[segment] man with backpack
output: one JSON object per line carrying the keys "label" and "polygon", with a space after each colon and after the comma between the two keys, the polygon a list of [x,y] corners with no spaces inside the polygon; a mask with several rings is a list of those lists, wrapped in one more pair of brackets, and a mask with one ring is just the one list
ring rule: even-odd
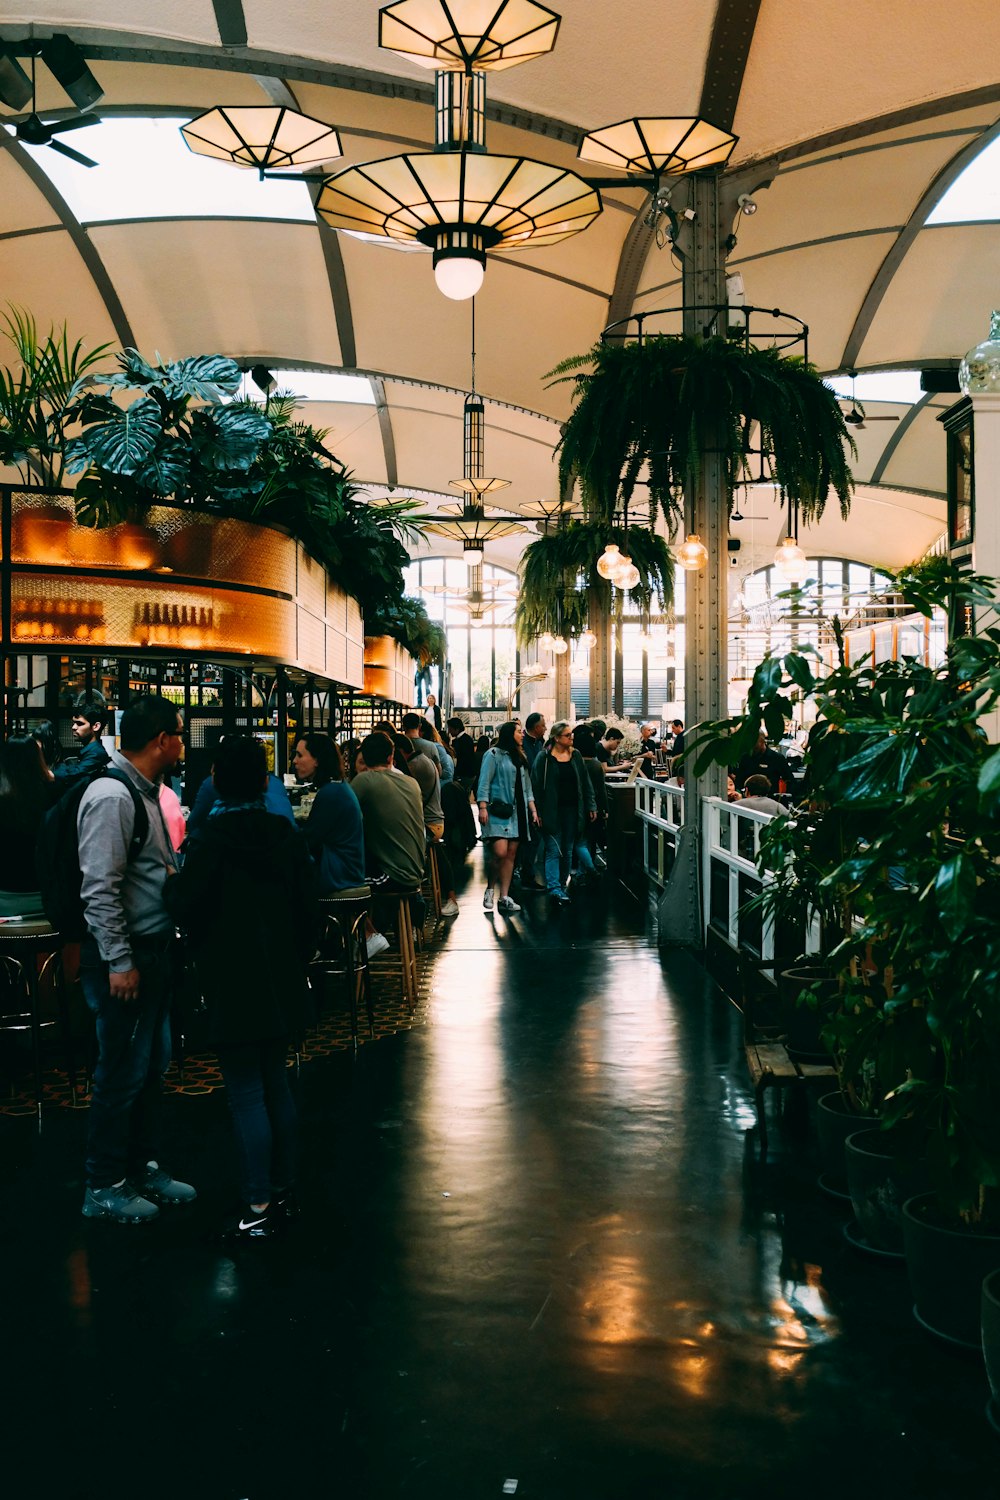
{"label": "man with backpack", "polygon": [[163,901],[163,886],[176,869],[176,858],[158,801],[159,783],[182,759],[183,723],[175,704],[155,694],[134,699],[121,716],[120,749],[113,752],[107,771],[94,777],[79,799],[77,825],[82,904],[88,930],[81,949],[81,980],[87,1004],[96,1015],[98,1048],[88,1124],[87,1185],[82,1212],[86,1217],[106,1217],[121,1222],[143,1222],[157,1217],[160,1203],[189,1203],[197,1197],[194,1187],[174,1180],[159,1164],[159,1118],[163,1076],[170,1059],[169,1017],[173,963],[174,928]]}

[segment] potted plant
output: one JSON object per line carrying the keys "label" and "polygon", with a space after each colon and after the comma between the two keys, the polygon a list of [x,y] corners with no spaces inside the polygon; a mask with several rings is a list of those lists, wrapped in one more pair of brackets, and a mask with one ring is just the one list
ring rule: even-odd
{"label": "potted plant", "polygon": [[366,632],[372,636],[388,636],[398,642],[414,659],[421,671],[443,663],[447,645],[445,631],[439,623],[431,620],[421,600],[405,595],[366,616]]}

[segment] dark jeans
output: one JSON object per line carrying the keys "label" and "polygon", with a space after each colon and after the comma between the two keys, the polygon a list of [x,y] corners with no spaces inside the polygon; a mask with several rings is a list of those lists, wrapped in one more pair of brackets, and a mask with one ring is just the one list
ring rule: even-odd
{"label": "dark jeans", "polygon": [[102,961],[95,941],[88,937],[82,945],[80,976],[86,1002],[96,1017],[97,1053],[89,1114],[86,1171],[88,1185],[97,1190],[143,1173],[148,1160],[158,1160],[162,1082],[171,1054],[169,1015],[172,991],[174,938],[172,934],[156,939],[136,939],[133,944],[133,957],[140,974],[139,996],[129,1003],[110,995],[107,964]]}
{"label": "dark jeans", "polygon": [[241,1193],[247,1205],[267,1203],[278,1193],[290,1187],[294,1179],[298,1144],[297,1111],[288,1085],[287,1038],[280,1038],[217,1050],[234,1126],[240,1163]]}
{"label": "dark jeans", "polygon": [[556,827],[545,827],[545,874],[547,888],[550,894],[563,890],[570,873],[573,853],[580,868],[585,874],[594,875],[595,869],[584,835],[578,834],[578,814],[575,806],[558,808]]}

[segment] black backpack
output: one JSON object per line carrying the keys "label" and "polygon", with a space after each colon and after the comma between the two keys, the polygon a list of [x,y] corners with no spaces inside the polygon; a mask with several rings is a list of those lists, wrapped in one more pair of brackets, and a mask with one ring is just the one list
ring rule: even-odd
{"label": "black backpack", "polygon": [[106,765],[90,777],[76,779],[43,817],[36,845],[36,871],[45,917],[66,941],[78,941],[86,935],[87,929],[81,895],[82,875],[79,856],[77,823],[80,804],[87,788],[100,778],[112,778],[124,784],[132,799],[134,810],[134,826],[127,857],[130,862],[138,855],[148,835],[149,821],[144,799],[126,774]]}

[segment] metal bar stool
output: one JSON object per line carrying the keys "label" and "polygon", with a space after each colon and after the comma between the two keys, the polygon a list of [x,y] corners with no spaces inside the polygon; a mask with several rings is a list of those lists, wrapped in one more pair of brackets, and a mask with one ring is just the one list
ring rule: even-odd
{"label": "metal bar stool", "polygon": [[370,906],[370,889],[366,886],[346,890],[321,899],[324,926],[319,956],[310,967],[322,976],[324,984],[330,977],[346,977],[353,1049],[357,1053],[359,1000],[363,998],[367,1017],[369,1037],[374,1037],[374,1017],[365,928]]}
{"label": "metal bar stool", "polygon": [[77,1093],[75,1057],[65,993],[62,982],[60,934],[42,917],[28,917],[17,922],[9,921],[0,925],[0,956],[14,992],[20,989],[28,1008],[17,1009],[0,1016],[0,1031],[29,1031],[31,1038],[38,1130],[42,1129],[42,1073],[41,1032],[43,1027],[55,1024],[41,1019],[40,1002],[42,982],[48,975],[51,979],[64,1038],[72,1098],[75,1106]]}

